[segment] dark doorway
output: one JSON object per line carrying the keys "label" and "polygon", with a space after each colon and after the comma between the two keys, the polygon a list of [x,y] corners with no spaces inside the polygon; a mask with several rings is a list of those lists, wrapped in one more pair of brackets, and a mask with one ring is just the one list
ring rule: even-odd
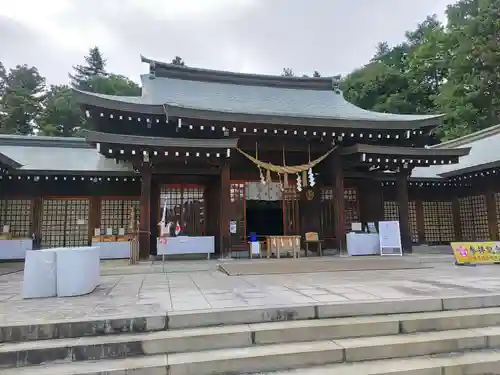
{"label": "dark doorway", "polygon": [[283,226],[283,218],[282,201],[266,201],[248,200],[246,203],[246,227],[247,234],[254,232],[259,237],[267,235],[284,235]]}

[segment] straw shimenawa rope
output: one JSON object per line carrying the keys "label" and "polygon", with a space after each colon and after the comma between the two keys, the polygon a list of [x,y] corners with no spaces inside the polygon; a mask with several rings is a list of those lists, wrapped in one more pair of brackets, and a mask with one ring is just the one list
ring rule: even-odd
{"label": "straw shimenawa rope", "polygon": [[325,154],[318,158],[306,164],[294,166],[279,166],[264,162],[261,161],[238,148],[237,149],[240,153],[251,161],[259,167],[278,174],[289,173],[289,174],[302,172],[314,167],[321,162],[330,154],[337,148],[337,145]]}

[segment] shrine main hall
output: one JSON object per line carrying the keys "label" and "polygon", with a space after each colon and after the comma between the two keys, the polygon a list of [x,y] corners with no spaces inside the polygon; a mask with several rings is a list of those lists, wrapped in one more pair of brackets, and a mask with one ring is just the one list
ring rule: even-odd
{"label": "shrine main hall", "polygon": [[[476,149],[476,143],[497,140],[497,128],[439,145],[432,133],[443,121],[442,115],[406,115],[371,112],[357,107],[344,99],[337,80],[330,78],[289,77],[225,72],[172,65],[142,57],[150,70],[141,76],[142,95],[138,97],[114,96],[72,90],[89,125],[82,138],[0,135],[0,223],[7,228],[9,239],[33,239],[39,247],[87,246],[98,236],[138,235],[141,259],[156,254],[161,221],[171,223],[183,236],[214,237],[216,254],[248,254],[248,236],[289,235],[304,237],[305,233],[316,232],[327,248],[342,249],[352,222],[399,220],[403,252],[411,252],[412,244],[443,244],[451,241],[498,239],[500,210],[495,162]],[[5,249],[0,249],[0,259],[10,259]]]}

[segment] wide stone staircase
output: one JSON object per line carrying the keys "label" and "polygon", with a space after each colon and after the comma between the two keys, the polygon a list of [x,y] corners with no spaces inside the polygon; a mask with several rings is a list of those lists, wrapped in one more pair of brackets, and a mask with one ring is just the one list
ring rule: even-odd
{"label": "wide stone staircase", "polygon": [[436,298],[414,300],[401,300],[237,310],[179,312],[166,315],[67,322],[47,322],[26,326],[0,326],[0,375],[29,374],[64,375],[91,374],[179,375],[242,374],[264,373],[318,375],[322,374],[349,375],[377,374],[444,375],[500,374],[500,295]]}

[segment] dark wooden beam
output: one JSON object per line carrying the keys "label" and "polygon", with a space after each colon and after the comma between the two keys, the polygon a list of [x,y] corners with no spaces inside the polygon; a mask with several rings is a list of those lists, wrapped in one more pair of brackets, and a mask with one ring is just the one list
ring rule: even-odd
{"label": "dark wooden beam", "polygon": [[399,205],[399,218],[402,248],[404,252],[408,253],[412,253],[412,245],[410,231],[409,221],[408,178],[408,174],[405,172],[397,173],[396,186],[397,201]]}
{"label": "dark wooden beam", "polygon": [[141,259],[146,259],[149,257],[151,236],[151,222],[150,220],[151,206],[152,170],[150,164],[144,164],[141,169],[141,186],[140,209],[139,239],[139,247],[140,245],[139,254]]}

